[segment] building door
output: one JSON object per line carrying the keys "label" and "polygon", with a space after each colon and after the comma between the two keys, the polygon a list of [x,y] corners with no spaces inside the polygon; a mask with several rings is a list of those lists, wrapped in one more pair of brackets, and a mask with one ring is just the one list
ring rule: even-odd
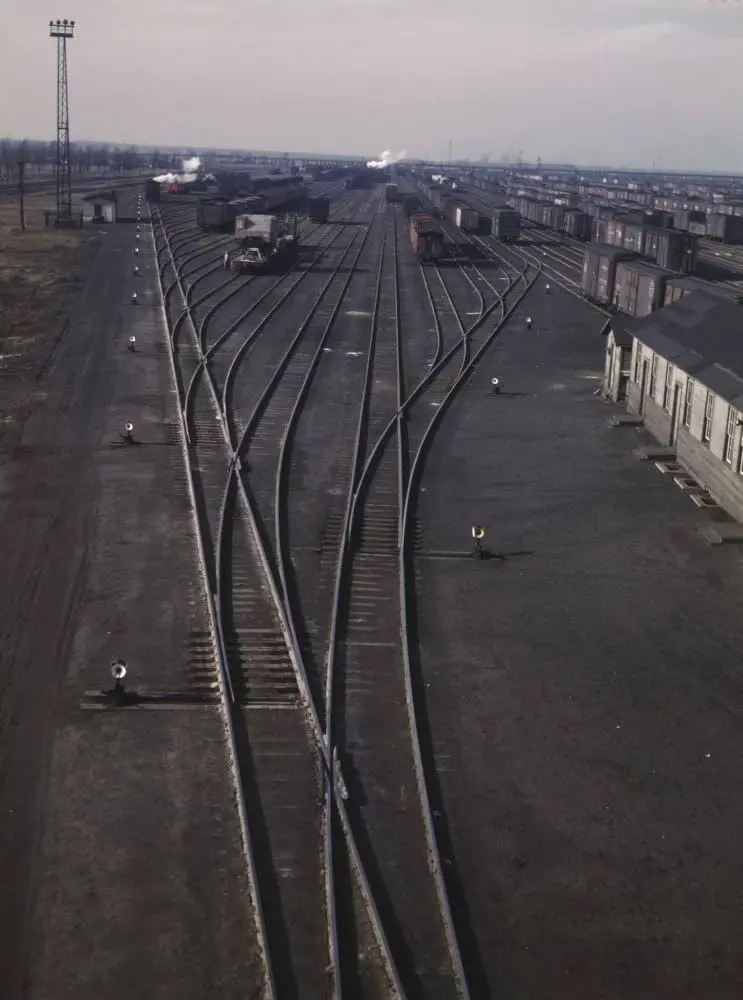
{"label": "building door", "polygon": [[671,411],[669,438],[669,446],[673,447],[676,443],[678,428],[679,414],[680,384],[676,381],[674,384]]}
{"label": "building door", "polygon": [[649,364],[647,360],[643,360],[642,365],[642,369],[640,385],[640,396],[638,412],[642,415],[644,413],[648,376],[648,370]]}
{"label": "building door", "polygon": [[604,383],[604,391],[611,396],[614,386],[613,384],[614,380],[613,374],[614,358],[614,347],[611,343],[607,345],[605,368]]}

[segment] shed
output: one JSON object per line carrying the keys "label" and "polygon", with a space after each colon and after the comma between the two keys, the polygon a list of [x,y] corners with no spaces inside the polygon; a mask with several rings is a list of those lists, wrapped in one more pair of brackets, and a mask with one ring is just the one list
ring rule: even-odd
{"label": "shed", "polygon": [[632,338],[631,371],[627,395],[628,411],[642,415],[645,426],[662,445],[672,447],[678,463],[724,508],[738,520],[743,520],[743,307],[709,292],[694,292],[642,319],[616,317],[616,327]]}
{"label": "shed", "polygon": [[117,221],[117,203],[115,197],[112,192],[105,194],[96,194],[85,196],[83,200],[83,221],[97,223],[112,223]]}

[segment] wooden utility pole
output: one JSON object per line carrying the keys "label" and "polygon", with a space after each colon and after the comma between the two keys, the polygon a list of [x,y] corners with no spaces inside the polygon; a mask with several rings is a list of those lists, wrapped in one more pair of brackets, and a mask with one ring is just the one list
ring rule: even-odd
{"label": "wooden utility pole", "polygon": [[25,193],[25,187],[24,183],[25,177],[25,161],[19,159],[18,163],[19,177],[19,191],[20,213],[20,218],[21,230],[24,231],[26,227],[25,222],[24,197]]}

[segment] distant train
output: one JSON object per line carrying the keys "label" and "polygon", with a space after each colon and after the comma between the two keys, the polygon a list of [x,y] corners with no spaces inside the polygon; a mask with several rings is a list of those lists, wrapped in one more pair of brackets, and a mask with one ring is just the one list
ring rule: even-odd
{"label": "distant train", "polygon": [[483,236],[492,236],[502,242],[518,242],[521,231],[521,217],[519,213],[506,205],[494,207],[486,212],[473,208],[468,202],[466,196],[455,194],[454,186],[444,186],[423,181],[418,184],[419,190],[425,199],[433,206],[431,211],[434,216],[449,221],[463,231]]}
{"label": "distant train", "polygon": [[296,176],[255,178],[250,184],[251,192],[247,197],[235,199],[215,198],[200,200],[197,205],[197,225],[203,229],[228,231],[233,228],[236,216],[243,214],[267,214],[278,208],[289,208],[305,200],[307,190],[303,178]]}

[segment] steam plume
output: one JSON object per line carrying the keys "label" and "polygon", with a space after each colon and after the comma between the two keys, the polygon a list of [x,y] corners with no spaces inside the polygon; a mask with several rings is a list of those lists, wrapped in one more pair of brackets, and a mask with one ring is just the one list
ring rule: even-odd
{"label": "steam plume", "polygon": [[392,154],[390,150],[386,150],[382,152],[379,160],[372,160],[367,162],[366,166],[370,168],[379,169],[385,168],[406,158],[406,150],[401,150],[396,156]]}
{"label": "steam plume", "polygon": [[198,179],[198,172],[202,164],[201,159],[197,156],[182,160],[182,173],[178,174],[172,172],[160,175],[154,178],[155,181],[162,184],[184,183],[191,183]]}

